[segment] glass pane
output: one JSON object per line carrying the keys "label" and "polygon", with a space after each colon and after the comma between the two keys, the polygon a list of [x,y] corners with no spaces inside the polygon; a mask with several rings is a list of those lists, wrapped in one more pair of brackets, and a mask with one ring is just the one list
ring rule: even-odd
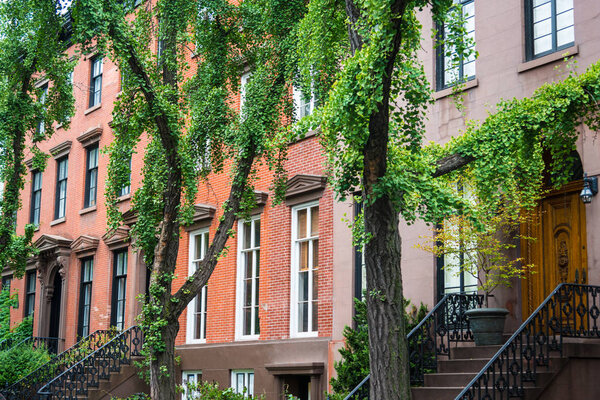
{"label": "glass pane", "polygon": [[243,249],[247,249],[251,247],[251,222],[247,222],[243,224]]}
{"label": "glass pane", "polygon": [[547,35],[551,33],[552,26],[551,19],[548,19],[544,20],[534,24],[534,28],[533,30],[534,38],[539,38],[539,37]]}
{"label": "glass pane", "polygon": [[260,334],[259,314],[259,308],[257,305],[254,309],[254,316],[255,330],[254,334]]}
{"label": "glass pane", "polygon": [[195,315],[194,338],[197,339],[201,339],[202,337],[202,319],[203,315],[198,312],[202,309],[201,308],[197,308],[197,312]]}
{"label": "glass pane", "polygon": [[318,256],[319,250],[319,244],[318,240],[313,240],[312,243],[312,252],[313,250],[312,257],[312,266],[313,268],[317,268],[319,264],[319,260]]}
{"label": "glass pane", "polygon": [[560,30],[573,25],[573,10],[571,10],[557,15],[557,30]]}
{"label": "glass pane", "polygon": [[300,245],[299,254],[300,259],[299,260],[299,268],[301,271],[309,269],[308,268],[308,252],[309,242],[302,242],[298,245]]}
{"label": "glass pane", "polygon": [[244,281],[244,306],[248,306],[252,305],[252,279],[248,279]]}
{"label": "glass pane", "polygon": [[88,168],[91,169],[97,167],[98,157],[98,148],[93,148],[89,150],[88,163]]}
{"label": "glass pane", "polygon": [[573,8],[573,0],[557,0],[556,3],[556,7],[557,13],[561,13],[565,11]]}
{"label": "glass pane", "polygon": [[533,0],[533,3],[534,7],[550,2],[550,0]]}
{"label": "glass pane", "polygon": [[476,65],[474,61],[466,63],[463,66],[463,76],[466,78],[474,77],[475,75],[475,65]]}
{"label": "glass pane", "polygon": [[251,251],[249,252],[243,253],[243,255],[245,263],[245,278],[249,278],[253,276],[252,272],[253,256],[252,252]]}
{"label": "glass pane", "polygon": [[247,387],[248,391],[247,392],[249,396],[251,396],[253,395],[254,377],[254,373],[248,373],[248,383]]}
{"label": "glass pane", "polygon": [[259,278],[255,278],[254,281],[254,288],[255,294],[254,305],[257,306],[258,306],[259,302]]}
{"label": "glass pane", "polygon": [[473,17],[471,17],[465,20],[465,29],[467,33],[471,33],[475,31],[475,18]]}
{"label": "glass pane", "polygon": [[202,234],[203,240],[203,249],[202,258],[204,258],[204,257],[208,251],[209,245],[208,241],[209,239],[209,234],[210,233],[206,232]]}
{"label": "glass pane", "polygon": [[534,54],[539,54],[548,51],[552,49],[552,35],[548,35],[534,40]]}
{"label": "glass pane", "polygon": [[312,301],[312,331],[317,331],[318,329],[318,304],[315,300],[313,303]]}
{"label": "glass pane", "polygon": [[299,275],[298,297],[299,301],[307,301],[308,299],[308,271],[304,272],[300,272]]}
{"label": "glass pane", "polygon": [[571,27],[557,32],[557,46],[559,47],[574,42],[574,31],[573,27]]}
{"label": "glass pane", "polygon": [[254,247],[260,247],[260,228],[261,224],[260,219],[254,221]]}
{"label": "glass pane", "polygon": [[256,250],[258,251],[255,251],[255,275],[256,277],[260,276],[260,250]]}
{"label": "glass pane", "polygon": [[308,328],[307,329],[308,321],[308,303],[299,303],[298,306],[298,331],[301,332],[306,332]]}
{"label": "glass pane", "polygon": [[200,260],[203,258],[202,249],[202,236],[203,235],[199,234],[194,236],[194,243],[195,241],[194,248],[194,260]]}
{"label": "glass pane", "polygon": [[473,16],[474,16],[475,11],[474,6],[474,2],[472,2],[465,5],[463,5],[463,14],[465,18],[467,18]]}
{"label": "glass pane", "polygon": [[298,226],[297,231],[297,238],[300,239],[305,238],[307,235],[307,211],[308,210],[304,209],[303,210],[299,210],[297,214],[297,222]]}
{"label": "glass pane", "polygon": [[244,384],[244,373],[236,373],[236,392],[241,393],[243,392]]}
{"label": "glass pane", "polygon": [[318,298],[318,271],[316,270],[313,271],[312,291],[312,300],[317,300]]}
{"label": "glass pane", "polygon": [[318,236],[319,232],[319,207],[315,207],[311,209],[311,236]]}
{"label": "glass pane", "polygon": [[547,18],[551,18],[551,6],[550,2],[545,4],[534,8],[533,13],[534,22],[537,22]]}
{"label": "glass pane", "polygon": [[251,313],[252,309],[250,308],[244,308],[244,335],[248,335],[252,334],[251,329],[251,324],[252,320]]}

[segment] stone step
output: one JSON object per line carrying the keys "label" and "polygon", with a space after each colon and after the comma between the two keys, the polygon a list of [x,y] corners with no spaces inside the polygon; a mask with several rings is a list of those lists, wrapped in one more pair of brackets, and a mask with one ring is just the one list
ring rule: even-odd
{"label": "stone step", "polygon": [[482,358],[486,358],[491,359],[496,352],[502,347],[500,346],[470,346],[466,347],[458,347],[450,349],[450,359],[465,359]]}
{"label": "stone step", "polygon": [[474,358],[472,359],[466,359],[450,360],[438,361],[438,373],[478,373],[485,365],[489,360],[489,358]]}
{"label": "stone step", "polygon": [[437,387],[433,388],[427,387],[416,387],[411,389],[412,393],[412,400],[454,400],[455,398],[460,392],[463,389],[459,387]]}
{"label": "stone step", "polygon": [[476,374],[474,373],[435,373],[431,374],[424,374],[424,387],[456,387],[460,386],[464,387],[473,379]]}

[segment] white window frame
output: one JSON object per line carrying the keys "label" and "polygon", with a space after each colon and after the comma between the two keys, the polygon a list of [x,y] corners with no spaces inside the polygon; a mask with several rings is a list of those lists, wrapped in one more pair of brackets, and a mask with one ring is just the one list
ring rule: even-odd
{"label": "white window frame", "polygon": [[238,391],[237,384],[237,374],[244,374],[244,383],[248,383],[243,386],[247,388],[247,390],[244,397],[254,397],[254,369],[239,369],[237,370],[231,370],[231,388],[237,393],[243,393],[243,387],[241,391]]}
{"label": "white window frame", "polygon": [[[244,303],[245,258],[242,253],[249,252],[253,252],[253,273],[255,273],[257,261],[255,255],[258,250],[258,259],[260,256],[260,242],[258,247],[251,247],[248,249],[243,249],[243,243],[245,238],[243,235],[243,225],[248,222],[251,222],[251,244],[255,244],[255,230],[254,228],[256,221],[261,221],[260,215],[256,215],[246,220],[242,220],[238,221],[238,243],[237,266],[236,295],[236,340],[258,340],[261,334],[256,334],[244,335]],[[252,304],[256,303],[260,305],[259,299],[255,299],[257,292],[260,297],[260,263],[259,266],[259,273],[253,280]],[[254,310],[251,314],[251,331],[256,332]]]}
{"label": "white window frame", "polygon": [[311,115],[314,111],[316,106],[316,102],[315,98],[314,93],[311,94],[311,98],[308,102],[309,106],[309,110],[308,114],[304,115],[300,115],[300,111],[305,104],[304,99],[305,101],[301,88],[294,86],[293,89],[294,111],[294,117],[297,122],[306,116]]}
{"label": "white window frame", "polygon": [[[209,228],[203,228],[189,233],[189,246],[188,244],[189,255],[188,276],[191,276],[196,270],[195,262],[200,260],[204,257],[207,246],[208,248],[209,232]],[[186,343],[206,343],[206,337],[201,334],[199,339],[195,339],[195,316],[196,312],[197,298],[195,297],[189,304],[187,308],[186,335]],[[204,239],[207,243],[203,246],[202,257],[198,260],[194,260],[195,241],[195,237],[199,235],[204,235]],[[204,310],[201,311],[204,315],[201,321],[201,333],[205,332],[207,309],[207,284],[202,289],[199,295],[203,297],[203,304]]]}
{"label": "white window frame", "polygon": [[188,377],[193,377],[193,381],[196,385],[200,385],[203,381],[198,382],[198,375],[202,376],[202,370],[187,370],[182,372],[182,384],[183,392],[181,396],[182,400],[192,399],[196,399],[200,397],[200,392],[196,390],[192,391],[188,391],[187,382],[189,381]]}
{"label": "white window frame", "polygon": [[243,118],[243,106],[245,102],[246,86],[253,72],[249,71],[244,73],[243,73],[240,78],[240,114]]}
{"label": "white window frame", "polygon": [[[319,200],[292,207],[291,242],[291,259],[290,300],[290,337],[294,338],[303,337],[318,337],[318,330],[310,330],[313,326],[312,315],[312,300],[309,301],[309,310],[308,315],[309,319],[309,332],[298,332],[298,294],[299,255],[299,248],[297,240],[298,211],[316,206],[319,207]],[[308,299],[312,299],[312,292],[313,270],[311,265],[309,269]],[[319,239],[319,236],[308,236],[302,240]],[[309,255],[309,265],[312,264],[312,259]],[[321,227],[318,228],[320,233]]]}

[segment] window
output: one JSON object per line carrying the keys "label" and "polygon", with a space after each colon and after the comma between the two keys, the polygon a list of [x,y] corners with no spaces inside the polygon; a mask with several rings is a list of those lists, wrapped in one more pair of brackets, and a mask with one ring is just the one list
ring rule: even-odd
{"label": "window", "polygon": [[[358,299],[364,299],[364,295],[366,291],[367,287],[366,274],[366,263],[363,249],[365,249],[360,245],[355,245],[354,248],[354,258],[355,272],[354,277],[355,281],[354,292],[354,297]],[[356,220],[362,211],[362,202],[359,201],[354,202],[354,216]]]}
{"label": "window", "polygon": [[574,44],[574,29],[573,0],[526,0],[526,26],[527,48],[527,59],[533,59],[561,50]]}
{"label": "window", "polygon": [[32,174],[32,194],[31,198],[30,219],[30,223],[39,226],[40,222],[41,198],[42,184],[42,171],[34,171]]}
{"label": "window", "polygon": [[238,274],[236,320],[237,324],[237,328],[236,332],[238,337],[257,338],[260,333],[259,312],[259,286],[260,264],[260,221],[259,217],[255,217],[247,221],[240,221],[238,229],[239,234],[238,239]]}
{"label": "window", "polygon": [[314,336],[318,330],[318,264],[319,226],[319,213],[318,202],[292,208],[292,266],[291,289],[292,293],[291,316],[291,336]]}
{"label": "window", "polygon": [[57,185],[56,189],[55,212],[55,219],[65,218],[66,208],[67,188],[68,166],[68,157],[64,157],[57,160]]}
{"label": "window", "polygon": [[35,302],[36,277],[36,270],[27,273],[26,278],[26,282],[25,305],[25,317],[32,316],[34,312]]}
{"label": "window", "polygon": [[[207,297],[207,286],[204,286],[199,294],[191,303],[188,307],[186,338],[188,342],[204,342],[206,338]],[[192,275],[197,270],[199,262],[203,259],[208,249],[208,229],[195,231],[190,233],[189,257],[190,263],[188,269],[188,275]]]}
{"label": "window", "polygon": [[316,101],[314,95],[308,96],[304,94],[300,88],[293,87],[293,94],[295,109],[295,117],[297,121],[307,116],[312,114],[316,106]]}
{"label": "window", "polygon": [[232,370],[231,382],[231,386],[235,393],[243,393],[246,395],[243,397],[249,397],[253,396],[254,376],[254,370]]}
{"label": "window", "polygon": [[8,276],[3,276],[2,279],[1,283],[2,285],[1,289],[10,292],[12,280],[12,275],[6,275]]}
{"label": "window", "polygon": [[[466,39],[470,41],[471,47],[467,48],[471,53],[467,58],[456,60],[456,53],[454,49],[443,44],[439,45],[437,49],[437,90],[442,90],[452,86],[457,82],[463,82],[475,78],[475,61],[476,57],[475,50],[475,13],[474,0],[454,0],[454,2],[462,7],[462,12],[465,26],[464,27],[467,33]],[[446,27],[443,25],[438,27],[438,36],[443,42],[447,36]]]}
{"label": "window", "polygon": [[251,72],[247,72],[243,74],[242,74],[241,78],[240,93],[240,114],[243,115],[243,111],[242,111],[244,103],[245,103],[246,95],[246,87],[252,74]]}
{"label": "window", "polygon": [[[41,87],[41,93],[39,99],[39,103],[43,105],[45,103],[48,91],[48,84],[45,84],[45,85]],[[45,127],[44,116],[41,116],[37,126],[37,131],[40,135],[41,134],[45,133]]]}
{"label": "window", "polygon": [[93,258],[87,258],[82,260],[81,265],[81,272],[80,293],[79,308],[78,329],[77,333],[79,337],[84,338],[90,334],[90,322],[91,300],[92,292],[93,270]]}
{"label": "window", "polygon": [[182,381],[183,385],[184,392],[182,398],[185,399],[196,399],[200,397],[200,393],[197,389],[202,383],[202,371],[183,371]]}
{"label": "window", "polygon": [[129,177],[127,183],[121,189],[119,193],[119,196],[124,196],[130,194],[131,188],[131,169],[132,161],[130,157],[129,164]]}
{"label": "window", "polygon": [[103,58],[97,57],[92,59],[91,64],[91,74],[90,89],[90,93],[89,108],[100,104],[101,102],[102,81],[103,65]]}
{"label": "window", "polygon": [[92,206],[96,205],[97,189],[98,167],[98,145],[96,144],[89,147],[88,146],[87,151],[86,178],[85,185],[84,208],[92,207]]}
{"label": "window", "polygon": [[126,284],[127,276],[127,263],[128,253],[126,249],[114,253],[113,275],[112,294],[111,321],[111,326],[115,326],[120,330],[124,329],[125,319]]}

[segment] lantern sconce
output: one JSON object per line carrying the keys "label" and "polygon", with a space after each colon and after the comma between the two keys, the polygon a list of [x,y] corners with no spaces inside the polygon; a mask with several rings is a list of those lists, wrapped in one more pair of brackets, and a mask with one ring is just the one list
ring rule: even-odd
{"label": "lantern sconce", "polygon": [[598,180],[597,176],[590,177],[589,178],[585,172],[583,180],[584,185],[583,189],[580,194],[580,197],[585,205],[591,203],[592,199],[598,192]]}

